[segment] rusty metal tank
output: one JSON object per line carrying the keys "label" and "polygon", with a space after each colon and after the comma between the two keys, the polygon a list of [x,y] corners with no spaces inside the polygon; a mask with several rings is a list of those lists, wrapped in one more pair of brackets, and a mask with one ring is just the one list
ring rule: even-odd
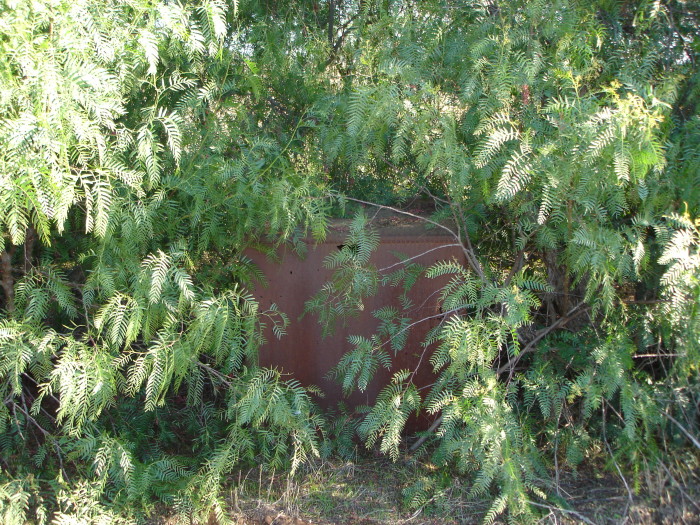
{"label": "rusty metal tank", "polygon": [[[394,372],[404,369],[417,370],[413,380],[419,388],[431,385],[435,378],[429,358],[433,348],[422,346],[427,332],[444,320],[438,305],[439,289],[447,280],[422,278],[415,284],[409,295],[413,306],[407,315],[414,322],[425,318],[411,329],[404,349],[395,354],[390,351],[393,364],[391,370],[380,368],[364,392],[356,392],[345,399],[340,384],[328,378],[328,374],[346,352],[353,348],[347,337],[351,335],[360,335],[368,338],[377,331],[379,321],[371,313],[385,306],[393,306],[401,310],[399,298],[402,289],[389,286],[380,286],[377,294],[364,300],[364,310],[342,323],[337,323],[333,334],[324,338],[316,316],[304,313],[305,302],[318,292],[331,275],[331,270],[326,269],[323,264],[325,257],[342,247],[346,237],[349,221],[339,220],[333,222],[325,240],[319,243],[306,239],[307,254],[302,260],[288,245],[278,248],[275,259],[251,248],[245,253],[262,270],[268,281],[267,286],[257,285],[252,291],[263,310],[274,304],[289,317],[290,323],[286,334],[280,339],[274,337],[268,327],[267,341],[259,350],[259,361],[262,366],[275,368],[306,385],[317,385],[326,395],[318,401],[321,406],[328,408],[342,401],[351,406],[372,404],[383,385],[387,384]],[[416,258],[412,260],[427,267],[441,260],[455,259],[463,262],[464,255],[454,238],[442,229],[426,230],[424,221],[386,214],[372,223],[380,236],[380,244],[371,261],[377,268],[386,272],[396,270],[397,253]]]}

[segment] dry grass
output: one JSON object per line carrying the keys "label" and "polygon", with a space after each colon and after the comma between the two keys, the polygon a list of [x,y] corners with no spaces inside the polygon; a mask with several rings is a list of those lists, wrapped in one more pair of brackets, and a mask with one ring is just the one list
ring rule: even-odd
{"label": "dry grass", "polygon": [[[308,467],[306,471],[292,479],[255,469],[240,477],[232,494],[232,507],[239,508],[235,513],[240,524],[291,525],[330,524],[386,525],[417,524],[479,524],[489,502],[469,500],[466,496],[469,486],[456,478],[432,500],[419,509],[406,509],[402,492],[416,477],[431,470],[431,465],[413,461],[392,463],[384,459],[366,458],[355,462],[323,461]],[[557,524],[592,523],[597,525],[650,524],[700,524],[700,472],[690,468],[679,458],[679,464],[645,472],[634,482],[599,468],[590,468],[576,473],[561,473],[559,487],[562,504],[538,502],[542,517],[539,522],[543,524]],[[552,493],[556,495],[556,488],[552,485]]]}
{"label": "dry grass", "polygon": [[[257,468],[242,472],[230,482],[230,515],[239,525],[398,525],[479,524],[490,502],[469,500],[466,496],[469,484],[457,477],[443,477],[445,488],[420,509],[407,509],[402,491],[419,476],[436,472],[432,465],[413,460],[393,463],[384,458],[366,457],[353,462],[334,460],[317,461],[293,478]],[[600,463],[577,472],[560,472],[558,489],[552,480],[549,485],[550,500],[535,502],[542,515],[538,522],[542,525],[570,525],[582,523],[600,525],[700,525],[700,457],[690,451],[687,456],[676,458],[674,464],[646,470],[634,479],[623,478]],[[175,520],[161,519],[158,523],[175,523]],[[217,525],[213,517],[207,525]]]}

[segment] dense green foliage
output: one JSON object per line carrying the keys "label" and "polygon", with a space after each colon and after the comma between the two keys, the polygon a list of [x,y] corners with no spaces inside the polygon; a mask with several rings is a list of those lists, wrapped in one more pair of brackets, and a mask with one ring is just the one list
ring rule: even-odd
{"label": "dense green foliage", "polygon": [[[323,238],[328,219],[352,198],[396,206],[420,193],[435,202],[435,217],[463,248],[465,264],[450,260],[426,269],[410,261],[383,275],[370,264],[377,239],[364,215],[358,214],[345,247],[328,261],[335,278],[306,305],[329,328],[382,286],[410,287],[417,278],[450,277],[440,296],[446,317],[428,339],[438,380],[429,391],[418,391],[411,370],[397,373],[365,414],[349,425],[367,445],[399,458],[406,419],[420,409],[436,415],[435,426],[413,446],[450,474],[468,476],[471,496],[492,498],[486,522],[505,511],[514,521],[532,517],[531,501],[550,498],[550,473],[603,450],[615,467],[636,473],[691,446],[700,426],[700,173],[699,8],[689,1],[512,1],[311,1],[0,0],[0,221],[2,228],[0,347],[0,517],[4,523],[126,523],[143,519],[160,499],[187,520],[228,519],[222,491],[234,471],[254,462],[293,472],[310,457],[333,449],[332,435],[348,436],[325,421],[306,388],[258,366],[256,356],[267,325],[283,337],[287,316],[276,310],[262,311],[245,287],[263,277],[242,253],[248,245],[270,250],[284,242],[299,250],[303,235]],[[402,349],[411,320],[401,311],[376,311],[382,330],[350,339],[356,348],[334,369],[345,390],[365,389],[374,371]],[[444,477],[417,481],[406,493],[410,504],[419,507],[437,492]]]}
{"label": "dense green foliage", "polygon": [[[182,512],[225,513],[218,499],[219,479],[242,461],[260,457],[277,469],[317,453],[319,421],[305,389],[255,365],[263,323],[273,323],[281,334],[287,319],[277,311],[263,312],[240,284],[253,276],[240,254],[243,246],[266,234],[282,241],[307,224],[320,236],[324,227],[323,199],[311,200],[307,196],[318,193],[314,178],[292,169],[280,138],[262,129],[245,107],[255,102],[254,81],[244,56],[234,50],[236,11],[214,1],[195,6],[141,2],[20,2],[2,7],[2,212],[6,290],[2,332],[0,430],[8,494],[13,494],[38,464],[44,467],[32,483],[65,491],[68,499],[47,502],[65,513],[81,513],[103,497],[119,508],[148,509],[155,497],[178,505]],[[7,495],[2,504],[2,513],[20,513],[25,503]]]}

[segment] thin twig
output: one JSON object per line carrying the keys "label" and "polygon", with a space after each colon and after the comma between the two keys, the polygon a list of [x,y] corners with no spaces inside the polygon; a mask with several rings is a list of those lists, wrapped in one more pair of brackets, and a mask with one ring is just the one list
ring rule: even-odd
{"label": "thin twig", "polygon": [[683,496],[685,496],[692,505],[700,512],[700,505],[697,504],[685,491],[682,486],[675,478],[672,474],[670,470],[661,460],[659,463],[666,472],[671,480],[676,486]]}
{"label": "thin twig", "polygon": [[573,515],[582,521],[590,525],[596,525],[595,523],[580,513],[576,511],[548,505],[531,501],[528,501],[529,504],[539,507],[549,509],[547,510],[561,512]]}
{"label": "thin twig", "polygon": [[672,416],[666,412],[662,412],[665,417],[666,417],[678,427],[682,432],[691,442],[694,446],[700,449],[700,441],[694,436],[677,420]]}
{"label": "thin twig", "polygon": [[622,515],[626,518],[628,511],[633,502],[633,493],[617,462],[607,439],[606,426],[606,404],[603,399],[602,406],[602,413],[603,417],[602,426],[603,440],[615,467],[628,493],[628,499]]}
{"label": "thin twig", "polygon": [[480,278],[485,281],[486,279],[484,272],[474,253],[468,234],[463,241],[460,235],[444,225],[425,217],[390,206],[382,205],[359,199],[348,197],[343,197],[347,200],[370,206],[386,209],[394,212],[416,218],[433,225],[447,232],[460,243],[462,250],[470,265]]}
{"label": "thin twig", "polygon": [[440,250],[444,248],[453,247],[462,247],[461,244],[454,243],[450,244],[441,245],[423,252],[419,254],[399,261],[391,265],[377,270],[379,272],[383,272],[388,270],[394,267],[405,264],[409,261],[419,258],[425,255],[434,251]]}
{"label": "thin twig", "polygon": [[678,357],[684,354],[670,353],[666,354],[658,353],[650,353],[648,354],[639,354],[632,356],[634,359],[645,358],[671,357]]}
{"label": "thin twig", "polygon": [[198,366],[199,366],[218,378],[220,380],[229,387],[233,385],[229,378],[217,370],[210,366],[205,364],[198,360]]}
{"label": "thin twig", "polygon": [[422,318],[406,326],[390,337],[380,345],[377,348],[381,348],[389,343],[404,332],[417,325],[426,321],[437,318],[442,318],[446,317],[463,309],[461,306],[457,308]]}
{"label": "thin twig", "polygon": [[443,419],[443,415],[441,413],[428,429],[423,436],[422,436],[409,448],[409,452],[411,453],[417,450],[433,433],[440,425]]}
{"label": "thin twig", "polygon": [[30,422],[43,434],[44,438],[50,440],[53,444],[56,451],[56,456],[58,460],[60,469],[63,475],[64,479],[68,480],[69,478],[67,473],[65,470],[62,457],[65,453],[59,443],[57,438],[52,434],[41,426],[35,418],[31,416],[29,412],[24,408],[16,403],[13,403],[13,408],[17,409],[23,413],[29,422]]}
{"label": "thin twig", "polygon": [[517,355],[512,357],[509,361],[496,370],[496,374],[499,375],[509,369],[512,369],[518,363],[522,356],[534,350],[537,343],[551,332],[561,327],[579,315],[588,311],[591,307],[586,307],[579,310],[584,303],[582,302],[571,309],[566,316],[559,319],[551,325],[539,331],[535,337],[529,342],[526,345]]}

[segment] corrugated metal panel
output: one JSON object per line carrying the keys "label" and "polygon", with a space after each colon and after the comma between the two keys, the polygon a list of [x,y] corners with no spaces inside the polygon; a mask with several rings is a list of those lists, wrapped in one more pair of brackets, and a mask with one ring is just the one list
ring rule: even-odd
{"label": "corrugated metal panel", "polygon": [[[349,335],[372,336],[380,322],[371,313],[382,307],[392,305],[401,310],[398,297],[401,290],[390,286],[380,287],[378,295],[366,299],[364,311],[338,325],[334,334],[324,339],[316,316],[309,314],[302,317],[305,302],[315,294],[330,277],[331,272],[323,267],[324,257],[338,250],[344,241],[348,222],[337,221],[333,225],[326,240],[318,244],[308,241],[308,253],[303,260],[286,246],[278,251],[279,261],[273,261],[258,251],[250,250],[246,253],[261,269],[268,279],[268,287],[258,286],[253,292],[264,310],[274,303],[291,319],[286,336],[278,340],[270,333],[266,334],[268,341],[260,350],[260,365],[274,367],[298,379],[302,384],[320,386],[326,397],[318,402],[323,406],[330,407],[343,400],[352,406],[372,403],[382,386],[387,384],[393,372],[403,369],[418,370],[413,381],[419,386],[431,385],[435,379],[429,359],[432,348],[424,349],[422,343],[428,331],[442,322],[439,316],[420,323],[411,329],[405,349],[393,357],[393,367],[391,371],[380,369],[365,392],[357,392],[345,400],[339,384],[326,378],[327,374],[352,347],[348,340]],[[392,218],[383,220],[377,229],[382,240],[371,261],[378,268],[385,268],[397,262],[396,252],[412,257],[423,254],[414,261],[427,266],[441,260],[456,259],[462,261],[464,256],[454,239],[440,230],[426,231],[422,225]],[[414,321],[439,314],[438,290],[445,281],[422,278],[413,288],[409,296],[415,306],[408,316]]]}

